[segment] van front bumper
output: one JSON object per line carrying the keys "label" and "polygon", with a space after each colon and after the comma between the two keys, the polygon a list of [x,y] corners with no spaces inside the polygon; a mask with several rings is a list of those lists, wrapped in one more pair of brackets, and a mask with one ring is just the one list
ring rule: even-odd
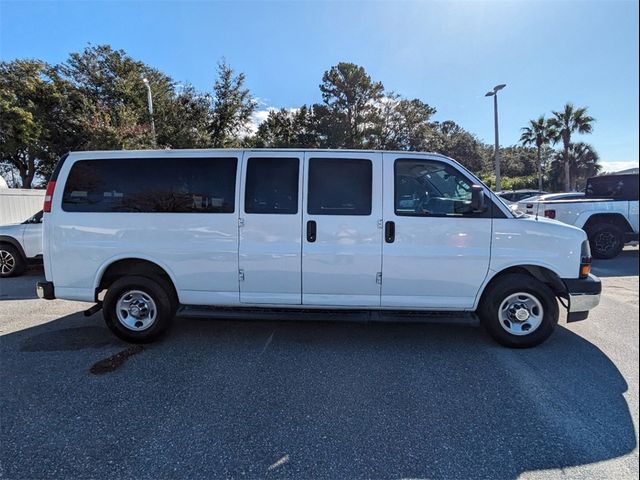
{"label": "van front bumper", "polygon": [[602,288],[601,280],[596,276],[591,273],[588,277],[577,279],[564,279],[569,299],[569,304],[567,320],[569,322],[587,319],[590,310],[599,305]]}
{"label": "van front bumper", "polygon": [[55,295],[53,282],[46,281],[42,282],[37,282],[36,287],[36,293],[39,298],[47,300],[51,300],[55,299]]}

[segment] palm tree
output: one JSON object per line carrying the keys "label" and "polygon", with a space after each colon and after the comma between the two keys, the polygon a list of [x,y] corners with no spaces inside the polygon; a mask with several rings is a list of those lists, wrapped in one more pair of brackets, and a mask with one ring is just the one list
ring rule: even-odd
{"label": "palm tree", "polygon": [[602,166],[599,163],[599,156],[598,154],[591,145],[583,142],[579,142],[572,145],[570,150],[570,154],[572,170],[572,176],[573,182],[572,186],[575,191],[578,179],[583,180],[596,175],[602,170]]}
{"label": "palm tree", "polygon": [[541,192],[543,188],[542,163],[541,154],[543,146],[548,145],[556,135],[555,131],[550,125],[548,120],[542,114],[538,119],[529,121],[529,126],[523,127],[520,141],[523,146],[535,146],[537,150],[538,174],[538,188]]}
{"label": "palm tree", "polygon": [[[571,190],[577,190],[577,185],[579,181],[584,184],[587,178],[594,176],[600,173],[602,167],[599,163],[599,155],[591,145],[581,142],[570,145],[569,154],[569,159],[572,181]],[[562,150],[555,155],[555,157],[551,163],[550,174],[554,179],[562,176],[562,172],[564,168],[564,156]],[[554,188],[560,186],[556,184]]]}
{"label": "palm tree", "polygon": [[558,112],[552,112],[554,116],[549,121],[550,126],[555,130],[554,144],[561,140],[563,144],[562,159],[563,157],[565,178],[564,183],[565,190],[568,191],[571,187],[570,151],[571,141],[571,135],[576,132],[582,134],[591,133],[595,119],[587,114],[587,107],[574,108],[573,104],[567,103],[562,111]]}

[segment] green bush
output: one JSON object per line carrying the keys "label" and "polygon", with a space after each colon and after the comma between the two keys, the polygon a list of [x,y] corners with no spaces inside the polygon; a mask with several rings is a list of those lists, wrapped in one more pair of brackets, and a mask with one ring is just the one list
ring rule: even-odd
{"label": "green bush", "polygon": [[[501,187],[503,191],[507,190],[532,189],[537,189],[538,185],[538,179],[537,175],[531,175],[529,176],[507,177],[501,177]],[[484,172],[479,175],[480,179],[492,189],[495,189],[495,174]]]}

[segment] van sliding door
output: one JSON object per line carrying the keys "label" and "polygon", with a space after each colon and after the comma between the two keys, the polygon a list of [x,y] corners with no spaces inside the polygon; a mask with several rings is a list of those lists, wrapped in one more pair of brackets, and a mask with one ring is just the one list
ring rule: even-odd
{"label": "van sliding door", "polygon": [[305,157],[305,207],[303,215],[303,243],[302,276],[303,305],[380,306],[380,287],[382,267],[382,159],[381,153],[329,152],[306,152]]}

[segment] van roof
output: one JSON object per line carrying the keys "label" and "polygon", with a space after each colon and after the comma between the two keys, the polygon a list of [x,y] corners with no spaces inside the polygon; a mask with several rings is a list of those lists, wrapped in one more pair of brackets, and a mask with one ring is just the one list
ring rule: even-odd
{"label": "van roof", "polygon": [[454,159],[443,154],[432,152],[411,151],[397,150],[374,150],[352,149],[316,149],[294,148],[221,148],[220,149],[212,148],[210,149],[167,149],[145,150],[100,150],[72,151],[62,156],[59,160],[51,176],[50,181],[56,181],[63,164],[67,158],[81,157],[92,156],[105,155],[111,158],[129,158],[128,154],[163,155],[179,153],[190,154],[197,154],[202,155],[208,152],[228,152],[232,153],[249,152],[306,152],[329,153],[383,153],[410,156],[428,156],[447,160],[456,164],[469,172],[471,171]]}
{"label": "van roof", "polygon": [[177,152],[192,153],[202,153],[215,151],[240,152],[244,151],[255,152],[272,152],[276,151],[289,152],[316,152],[339,153],[382,153],[416,155],[429,155],[454,160],[444,154],[433,152],[394,150],[388,150],[346,149],[321,149],[299,148],[211,148],[207,149],[155,149],[133,150],[102,150],[72,151],[68,154],[92,154],[105,153],[112,154],[135,153],[173,153]]}

